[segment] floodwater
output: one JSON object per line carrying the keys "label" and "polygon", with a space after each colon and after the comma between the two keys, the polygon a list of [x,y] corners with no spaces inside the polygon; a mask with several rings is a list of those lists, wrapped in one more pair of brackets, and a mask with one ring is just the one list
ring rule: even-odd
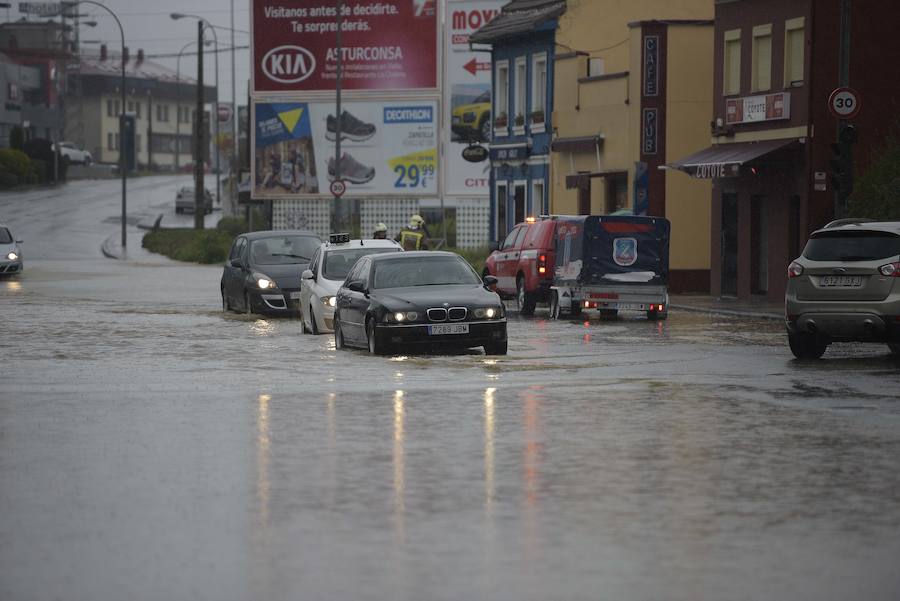
{"label": "floodwater", "polygon": [[[95,249],[119,225],[106,221],[116,182],[100,184],[69,217],[79,231],[66,239],[28,222],[29,211],[0,196],[0,218],[25,232],[26,274],[0,283],[0,350],[5,358],[0,386],[0,599],[310,599],[323,600],[592,599],[896,599],[900,594],[900,365],[879,345],[846,345],[830,350],[822,362],[794,362],[779,323],[672,311],[667,323],[635,319],[567,321],[510,318],[510,355],[371,356],[362,351],[335,351],[331,336],[301,336],[299,321],[222,314],[217,288],[222,268],[173,263],[129,247],[129,261],[104,260]],[[171,200],[172,181],[159,178],[133,194],[136,210],[154,212]]]}

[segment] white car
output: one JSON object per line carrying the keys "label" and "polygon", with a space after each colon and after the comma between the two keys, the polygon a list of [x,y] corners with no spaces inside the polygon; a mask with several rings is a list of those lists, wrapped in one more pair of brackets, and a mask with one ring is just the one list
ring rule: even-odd
{"label": "white car", "polygon": [[92,163],[91,152],[77,148],[74,143],[65,141],[59,142],[59,151],[64,161],[74,164],[81,164],[86,166]]}
{"label": "white car", "polygon": [[7,275],[18,274],[22,272],[24,267],[21,250],[19,246],[23,240],[16,240],[7,226],[0,222],[0,275]]}
{"label": "white car", "polygon": [[301,326],[303,332],[315,334],[333,331],[333,318],[336,304],[335,297],[350,270],[360,257],[378,253],[402,251],[402,247],[396,241],[381,239],[350,239],[350,234],[330,234],[328,242],[322,244],[316,251],[311,259],[310,266],[301,276],[300,304]]}

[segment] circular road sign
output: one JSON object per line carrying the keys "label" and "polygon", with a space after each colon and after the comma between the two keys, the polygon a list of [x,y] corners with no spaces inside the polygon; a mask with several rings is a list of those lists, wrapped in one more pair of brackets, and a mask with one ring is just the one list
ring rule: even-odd
{"label": "circular road sign", "polygon": [[341,197],[346,191],[346,183],[342,179],[337,179],[332,181],[330,185],[330,193],[336,197]]}
{"label": "circular road sign", "polygon": [[855,116],[859,111],[861,102],[859,94],[854,90],[848,87],[836,88],[831,94],[828,103],[831,113],[835,116],[841,119],[849,119]]}

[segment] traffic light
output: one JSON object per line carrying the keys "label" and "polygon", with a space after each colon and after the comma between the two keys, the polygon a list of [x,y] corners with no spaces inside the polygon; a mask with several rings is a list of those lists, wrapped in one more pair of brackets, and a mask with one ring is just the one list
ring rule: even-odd
{"label": "traffic light", "polygon": [[833,189],[846,198],[851,194],[853,188],[852,157],[852,145],[857,141],[857,133],[854,125],[844,125],[841,130],[838,137],[838,142],[831,144],[832,153],[831,166],[831,181]]}

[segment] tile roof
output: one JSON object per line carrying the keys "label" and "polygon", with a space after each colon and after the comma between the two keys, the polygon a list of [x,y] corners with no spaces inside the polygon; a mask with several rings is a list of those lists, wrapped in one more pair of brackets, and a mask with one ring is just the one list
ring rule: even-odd
{"label": "tile roof", "polygon": [[564,13],[566,9],[566,0],[513,0],[502,8],[502,13],[469,37],[470,41],[476,43],[489,44],[511,36],[520,35],[534,31],[537,26]]}

